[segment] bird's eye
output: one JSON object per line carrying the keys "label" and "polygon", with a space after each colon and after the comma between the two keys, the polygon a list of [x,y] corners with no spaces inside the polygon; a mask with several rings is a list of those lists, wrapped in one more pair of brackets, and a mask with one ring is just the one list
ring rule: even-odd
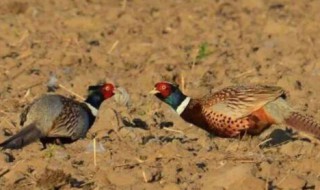
{"label": "bird's eye", "polygon": [[106,86],[105,89],[105,91],[109,91],[110,90],[110,86]]}
{"label": "bird's eye", "polygon": [[165,90],[166,88],[165,84],[164,86],[163,84],[161,87],[161,90]]}

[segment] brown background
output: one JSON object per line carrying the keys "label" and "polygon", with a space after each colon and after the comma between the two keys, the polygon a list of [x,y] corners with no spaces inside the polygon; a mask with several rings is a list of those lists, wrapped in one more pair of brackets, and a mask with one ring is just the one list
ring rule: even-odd
{"label": "brown background", "polygon": [[[320,120],[319,112],[320,104],[320,66],[319,62],[320,42],[319,37],[320,1],[260,0],[178,0],[166,1],[130,0],[126,1],[106,0],[34,0],[24,1],[0,0],[0,94],[1,98],[0,129],[14,133],[18,131],[19,115],[25,105],[47,91],[46,85],[51,72],[57,76],[58,82],[68,89],[84,96],[88,85],[104,80],[113,82],[127,89],[131,99],[130,109],[116,105],[113,101],[105,102],[101,108],[100,117],[86,138],[64,147],[52,146],[40,152],[41,145],[35,143],[23,149],[7,152],[15,158],[11,163],[8,154],[0,153],[0,189],[35,189],[47,189],[55,187],[66,189],[80,187],[84,189],[235,189],[295,189],[320,187],[320,147],[312,143],[297,141],[266,149],[257,148],[262,138],[225,139],[214,137],[199,129],[184,122],[167,106],[147,93],[158,80],[166,80],[180,82],[189,96],[199,97],[211,91],[228,85],[254,83],[280,85],[290,92],[290,105]],[[117,123],[111,108],[115,108],[129,120],[138,118],[147,123],[148,129],[125,127]],[[97,167],[93,163],[92,140],[97,135]],[[160,122],[174,122],[174,131],[159,129]],[[71,96],[68,92],[60,88],[57,93]],[[205,53],[198,57],[201,47],[205,49]],[[2,131],[0,140],[7,138]]]}

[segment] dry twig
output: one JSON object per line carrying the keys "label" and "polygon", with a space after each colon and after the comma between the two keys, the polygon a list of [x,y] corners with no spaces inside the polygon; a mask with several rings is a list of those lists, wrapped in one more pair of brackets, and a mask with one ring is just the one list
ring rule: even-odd
{"label": "dry twig", "polygon": [[97,161],[96,154],[97,156],[96,151],[96,138],[93,138],[93,154],[94,164],[95,168],[97,165]]}
{"label": "dry twig", "polygon": [[75,96],[81,100],[84,101],[85,99],[85,98],[78,94],[70,90],[63,85],[62,84],[58,84],[58,87],[62,89]]}
{"label": "dry twig", "polygon": [[10,169],[8,168],[4,169],[3,168],[0,174],[0,179],[2,177],[10,171]]}
{"label": "dry twig", "polygon": [[111,54],[114,49],[115,49],[119,42],[119,40],[115,41],[111,47],[108,52],[108,54]]}
{"label": "dry twig", "polygon": [[175,132],[183,135],[186,134],[182,131],[173,129],[165,127],[163,129],[171,132]]}

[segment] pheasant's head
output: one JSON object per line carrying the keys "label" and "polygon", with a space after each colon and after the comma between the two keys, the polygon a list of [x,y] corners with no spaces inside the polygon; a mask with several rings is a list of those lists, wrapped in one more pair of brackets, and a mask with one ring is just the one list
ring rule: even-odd
{"label": "pheasant's head", "polygon": [[159,82],[155,84],[155,88],[149,93],[153,94],[159,98],[159,99],[164,100],[170,96],[177,88],[178,87],[173,84],[168,82],[163,81],[165,82]]}
{"label": "pheasant's head", "polygon": [[173,84],[169,82],[163,81],[164,82],[159,82],[155,84],[155,87],[150,93],[155,95],[156,97],[170,105],[172,108],[176,110],[179,106],[185,99],[186,97],[181,91],[178,86]]}
{"label": "pheasant's head", "polygon": [[92,95],[98,96],[102,97],[103,100],[110,98],[115,94],[115,89],[116,89],[114,85],[110,83],[106,83],[99,85],[89,86],[88,90],[89,92],[89,96]]}

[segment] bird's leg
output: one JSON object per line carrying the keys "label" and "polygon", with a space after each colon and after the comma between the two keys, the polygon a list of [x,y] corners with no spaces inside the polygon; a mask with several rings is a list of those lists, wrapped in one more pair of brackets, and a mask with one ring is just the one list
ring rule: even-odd
{"label": "bird's leg", "polygon": [[42,148],[40,149],[41,151],[46,149],[47,148],[47,144],[45,140],[45,139],[40,138],[40,141],[42,145]]}
{"label": "bird's leg", "polygon": [[57,138],[54,140],[54,143],[57,145],[62,145],[61,139]]}
{"label": "bird's leg", "polygon": [[60,146],[64,149],[66,149],[66,148],[63,143],[62,143],[60,138],[57,138],[54,140],[55,144]]}

